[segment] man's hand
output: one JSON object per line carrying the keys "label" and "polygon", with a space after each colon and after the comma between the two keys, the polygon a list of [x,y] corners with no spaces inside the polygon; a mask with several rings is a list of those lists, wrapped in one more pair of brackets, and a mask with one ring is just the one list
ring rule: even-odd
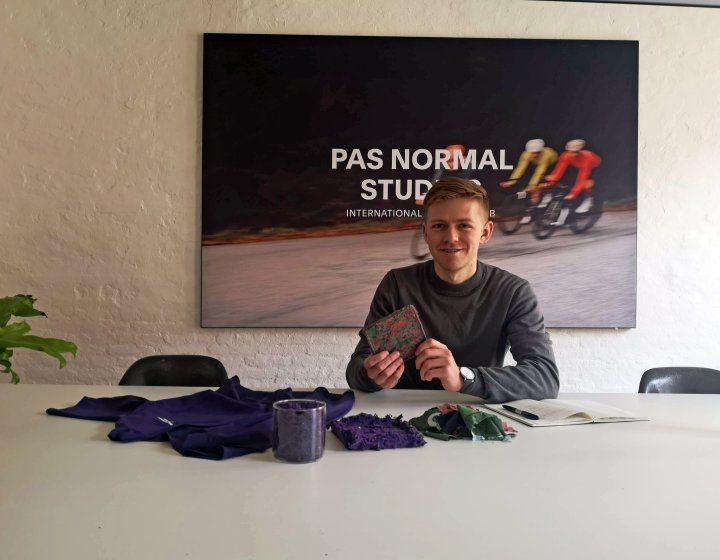
{"label": "man's hand", "polygon": [[376,354],[372,354],[365,359],[363,364],[367,372],[368,378],[384,389],[389,389],[394,388],[404,371],[404,362],[399,352],[396,351],[391,354],[386,351],[382,351]]}
{"label": "man's hand", "polygon": [[464,384],[463,380],[460,374],[459,367],[456,363],[452,354],[448,347],[436,340],[432,339],[428,339],[419,345],[416,351],[416,359],[415,364],[420,373],[420,378],[426,382],[432,379],[439,379],[444,389],[450,391],[460,391]]}
{"label": "man's hand", "polygon": [[502,182],[500,184],[501,187],[505,188],[513,186],[516,182],[515,180],[510,180]]}

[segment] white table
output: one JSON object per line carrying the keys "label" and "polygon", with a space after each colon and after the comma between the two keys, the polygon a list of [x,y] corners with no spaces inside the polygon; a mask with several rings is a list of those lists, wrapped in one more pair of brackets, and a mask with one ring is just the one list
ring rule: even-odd
{"label": "white table", "polygon": [[[684,395],[561,395],[565,398],[596,399],[652,418],[650,422],[534,428],[517,425],[520,432],[513,443],[428,440],[424,448],[375,452],[347,452],[330,433],[324,458],[312,465],[278,464],[269,452],[219,462],[181,457],[166,443],[114,443],[106,437],[113,424],[46,416],[45,408],[73,405],[83,396],[141,395],[154,399],[189,393],[196,389],[89,386],[0,385],[0,558],[11,560],[192,559],[435,559],[454,558],[581,559],[720,558],[720,396]],[[472,398],[438,392],[388,391],[372,395],[358,394],[354,412],[403,414],[406,420],[441,402],[473,402]]]}

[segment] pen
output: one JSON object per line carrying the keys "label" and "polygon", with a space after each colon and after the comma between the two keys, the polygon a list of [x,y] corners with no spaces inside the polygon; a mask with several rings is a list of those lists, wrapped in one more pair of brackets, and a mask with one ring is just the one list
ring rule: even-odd
{"label": "pen", "polygon": [[504,404],[501,406],[507,410],[514,413],[526,418],[533,420],[540,420],[539,416],[529,412],[518,409],[508,405]]}

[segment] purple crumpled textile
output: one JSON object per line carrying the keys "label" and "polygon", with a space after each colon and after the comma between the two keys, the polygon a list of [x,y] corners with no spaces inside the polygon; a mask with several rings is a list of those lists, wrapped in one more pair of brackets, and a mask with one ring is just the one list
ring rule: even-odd
{"label": "purple crumpled textile", "polygon": [[331,393],[322,386],[312,391],[294,391],[290,388],[273,391],[255,391],[242,386],[238,376],[224,381],[217,390],[205,390],[189,395],[152,401],[136,396],[124,396],[100,398],[83,397],[75,406],[60,409],[48,408],[46,414],[74,418],[116,421],[115,428],[107,435],[111,440],[121,442],[169,440],[175,450],[185,456],[219,460],[263,451],[271,447],[274,403],[281,400],[299,398],[324,401],[327,407],[327,421],[335,420],[347,413],[355,403],[354,393],[349,390],[340,395]]}
{"label": "purple crumpled textile", "polygon": [[359,414],[339,419],[330,423],[331,431],[343,444],[348,450],[375,450],[420,447],[426,443],[422,433],[399,416],[395,418],[389,415],[381,418],[374,414],[360,413]]}

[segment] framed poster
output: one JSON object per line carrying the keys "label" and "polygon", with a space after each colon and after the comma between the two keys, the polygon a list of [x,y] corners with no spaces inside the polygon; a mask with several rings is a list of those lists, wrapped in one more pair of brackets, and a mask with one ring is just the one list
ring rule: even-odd
{"label": "framed poster", "polygon": [[[479,259],[528,279],[535,290],[549,327],[634,327],[636,308],[637,155],[638,121],[638,42],[615,41],[205,34],[203,58],[202,205],[202,327],[358,327],[363,324],[376,286],[387,271],[429,258],[420,234],[422,206],[417,203],[440,175],[451,174],[479,180],[489,193],[496,229],[490,242],[480,248]],[[564,200],[573,191],[575,200]]]}

